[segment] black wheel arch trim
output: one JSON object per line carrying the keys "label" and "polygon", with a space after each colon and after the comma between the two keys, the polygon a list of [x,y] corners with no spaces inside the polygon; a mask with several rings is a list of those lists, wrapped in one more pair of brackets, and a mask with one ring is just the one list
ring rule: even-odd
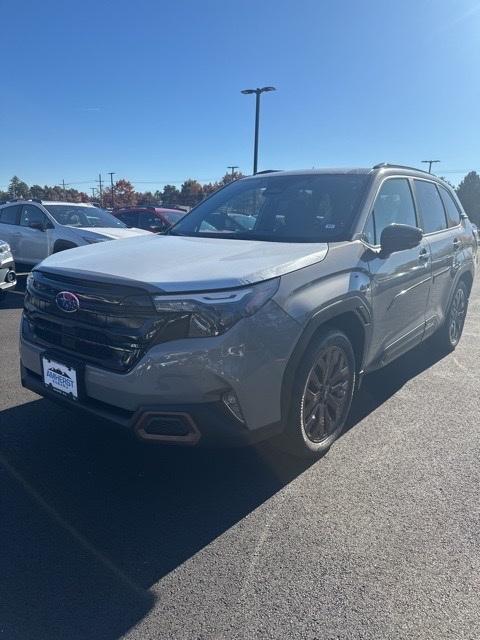
{"label": "black wheel arch trim", "polygon": [[284,427],[290,410],[291,391],[297,369],[304,354],[315,333],[323,326],[333,322],[336,318],[346,313],[354,313],[361,324],[364,331],[363,357],[361,362],[356,362],[357,374],[362,373],[364,366],[364,358],[371,340],[372,326],[372,317],[371,310],[365,299],[357,295],[351,295],[331,302],[313,313],[303,330],[291,354],[283,376],[281,399],[281,419]]}
{"label": "black wheel arch trim", "polygon": [[[448,301],[445,312],[445,318],[446,318],[450,308],[453,298],[455,292],[458,286],[459,282],[467,276],[470,277],[472,284],[475,278],[475,274],[469,264],[465,264],[463,268],[460,268],[456,274],[455,280],[453,285],[451,288]],[[470,290],[468,293],[468,298],[470,295]]]}

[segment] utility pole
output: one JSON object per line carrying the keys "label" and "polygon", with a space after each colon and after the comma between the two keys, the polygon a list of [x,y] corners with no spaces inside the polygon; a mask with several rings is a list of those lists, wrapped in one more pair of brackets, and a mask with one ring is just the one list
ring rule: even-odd
{"label": "utility pole", "polygon": [[108,172],[110,176],[111,190],[111,201],[112,209],[116,208],[115,207],[114,190],[113,175],[116,173],[114,172]]}
{"label": "utility pole", "polygon": [[99,177],[98,181],[99,185],[99,191],[100,203],[103,208],[103,197],[102,184],[102,180],[101,173],[99,173]]}
{"label": "utility pole", "polygon": [[429,165],[428,173],[431,173],[431,170],[432,164],[442,162],[439,160],[423,160],[420,162],[424,163],[428,163]]}
{"label": "utility pole", "polygon": [[235,173],[235,169],[240,168],[237,166],[228,166],[227,168],[231,170],[231,175],[233,180]]}
{"label": "utility pole", "polygon": [[63,197],[65,201],[66,198],[65,181],[64,179],[63,179],[62,180]]}
{"label": "utility pole", "polygon": [[96,188],[94,187],[91,188],[92,194],[92,198],[94,201],[95,197],[95,194]]}

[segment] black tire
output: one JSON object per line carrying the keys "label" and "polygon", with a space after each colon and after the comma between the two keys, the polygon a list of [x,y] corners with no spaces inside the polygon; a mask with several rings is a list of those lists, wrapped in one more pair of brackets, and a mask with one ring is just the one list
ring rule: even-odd
{"label": "black tire", "polygon": [[79,245],[77,245],[71,242],[65,241],[57,241],[54,246],[53,253],[57,253],[66,250],[74,248],[75,248]]}
{"label": "black tire", "polygon": [[349,412],[355,387],[356,373],[354,352],[350,341],[344,333],[332,328],[319,336],[308,348],[299,365],[291,393],[290,409],[285,429],[278,441],[281,448],[295,455],[308,458],[318,458],[326,452],[342,432]]}
{"label": "black tire", "polygon": [[461,280],[455,289],[445,321],[434,336],[435,342],[438,348],[445,352],[451,352],[456,348],[460,340],[463,331],[466,315],[468,308],[468,290],[466,284]]}

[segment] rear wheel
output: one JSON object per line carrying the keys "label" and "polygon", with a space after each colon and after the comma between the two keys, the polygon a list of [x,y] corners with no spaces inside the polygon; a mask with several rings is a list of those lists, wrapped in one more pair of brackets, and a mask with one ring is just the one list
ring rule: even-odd
{"label": "rear wheel", "polygon": [[446,319],[444,323],[437,333],[436,340],[439,347],[446,351],[453,351],[459,343],[463,331],[468,305],[468,293],[466,285],[463,281],[460,281],[454,293]]}
{"label": "rear wheel", "polygon": [[336,330],[329,330],[315,341],[307,351],[300,364],[292,391],[291,405],[287,427],[280,440],[283,448],[302,457],[318,457],[324,453],[339,436],[345,424],[351,404],[355,383],[355,359],[352,346],[348,338],[343,332]]}

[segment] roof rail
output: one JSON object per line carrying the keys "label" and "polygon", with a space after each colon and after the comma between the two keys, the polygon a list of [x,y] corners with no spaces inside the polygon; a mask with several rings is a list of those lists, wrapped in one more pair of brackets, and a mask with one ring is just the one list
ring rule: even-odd
{"label": "roof rail", "polygon": [[[423,169],[406,165],[396,164],[384,162],[376,164],[371,168],[373,169],[390,168],[398,168],[412,170],[424,173],[430,173]],[[428,174],[431,175],[433,174]]]}
{"label": "roof rail", "polygon": [[264,170],[256,172],[254,175],[266,174],[275,172],[279,172],[283,170],[275,170],[267,169],[269,170]]}
{"label": "roof rail", "polygon": [[42,204],[42,200],[38,198],[32,198],[31,201],[34,202]]}

